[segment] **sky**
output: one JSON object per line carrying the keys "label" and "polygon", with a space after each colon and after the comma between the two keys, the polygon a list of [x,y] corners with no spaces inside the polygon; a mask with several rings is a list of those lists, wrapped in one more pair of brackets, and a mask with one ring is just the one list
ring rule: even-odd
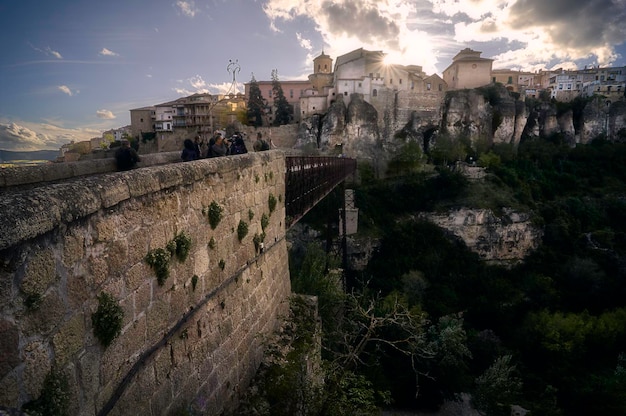
{"label": "sky", "polygon": [[557,68],[580,69],[588,65],[607,66],[626,66],[626,0],[113,0],[105,1],[53,0],[0,0],[0,150],[54,150],[71,141],[79,141],[101,136],[103,131],[130,125],[130,109],[162,103],[198,92],[224,93],[234,88],[243,93],[243,84],[253,79],[270,81],[272,70],[276,68],[280,80],[307,79],[313,68],[312,59],[323,52],[334,59],[358,48],[386,53],[388,63],[422,66],[427,74],[441,74],[459,51],[468,47],[482,52],[482,57],[494,59],[493,67],[532,71]]}

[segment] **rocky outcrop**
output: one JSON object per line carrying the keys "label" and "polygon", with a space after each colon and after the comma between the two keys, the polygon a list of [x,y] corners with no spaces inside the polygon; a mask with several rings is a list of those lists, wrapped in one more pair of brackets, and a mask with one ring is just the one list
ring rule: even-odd
{"label": "rocky outcrop", "polygon": [[[466,139],[475,149],[487,145],[504,143],[517,146],[524,137],[549,137],[559,133],[571,147],[578,143],[586,143],[603,134],[610,140],[624,140],[626,136],[626,101],[622,100],[611,102],[602,97],[595,98],[588,102],[583,110],[558,108],[556,103],[526,99],[508,91],[500,83],[475,89],[448,91],[445,96],[426,97],[422,95],[396,91],[382,92],[370,103],[365,101],[362,94],[352,94],[348,106],[344,104],[343,97],[339,96],[327,113],[302,120],[298,134],[297,148],[312,146],[322,152],[343,153],[347,156],[383,162],[393,156],[408,141],[417,142],[426,153],[437,145],[437,134]],[[440,110],[435,110],[436,102],[440,102]]]}
{"label": "rocky outcrop", "polygon": [[484,260],[491,263],[503,265],[511,265],[522,261],[525,257],[539,246],[542,236],[542,231],[533,225],[528,214],[514,211],[506,208],[501,216],[496,216],[491,210],[462,208],[445,214],[425,213],[420,215],[448,231],[465,242],[468,248],[476,253]]}

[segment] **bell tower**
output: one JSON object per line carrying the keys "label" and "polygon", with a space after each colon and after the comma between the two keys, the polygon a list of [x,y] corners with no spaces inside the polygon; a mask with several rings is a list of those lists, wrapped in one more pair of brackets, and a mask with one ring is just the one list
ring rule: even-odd
{"label": "bell tower", "polygon": [[322,92],[325,87],[332,87],[334,79],[332,68],[332,59],[322,51],[322,53],[313,60],[313,74],[309,75],[309,80],[316,91]]}

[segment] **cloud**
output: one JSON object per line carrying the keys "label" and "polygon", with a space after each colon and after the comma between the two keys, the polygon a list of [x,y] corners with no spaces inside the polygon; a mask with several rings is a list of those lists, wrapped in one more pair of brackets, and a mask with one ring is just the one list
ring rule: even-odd
{"label": "cloud", "polygon": [[41,53],[47,56],[52,56],[56,58],[57,59],[63,59],[63,57],[58,51],[52,50],[48,45],[45,49],[38,48],[33,45],[29,43],[32,49]]}
{"label": "cloud", "polygon": [[106,48],[103,48],[99,53],[99,55],[104,56],[119,56],[119,54],[112,51]]}
{"label": "cloud", "polygon": [[243,88],[241,84],[234,85],[226,82],[218,84],[208,84],[199,74],[183,80],[179,80],[176,82],[180,85],[172,89],[181,96],[186,96],[199,93],[218,94],[243,93]]}
{"label": "cloud", "polygon": [[183,15],[189,17],[193,18],[198,11],[193,0],[186,1],[182,0],[180,0],[175,3],[175,5]]}
{"label": "cloud", "polygon": [[46,48],[48,53],[57,58],[58,59],[63,59],[62,55],[57,51],[55,51],[51,49],[49,48],[50,47]]}
{"label": "cloud", "polygon": [[296,36],[299,43],[301,47],[309,51],[312,50],[312,44],[310,39],[307,39],[303,37],[301,33],[296,33]]}
{"label": "cloud", "polygon": [[107,120],[111,119],[115,119],[116,117],[110,110],[102,109],[98,110],[96,112],[97,117],[101,119],[107,119]]}
{"label": "cloud", "polygon": [[[619,58],[615,48],[626,42],[626,8],[623,0],[347,0],[320,1],[296,0],[269,0],[263,8],[273,30],[280,31],[284,25],[297,19],[310,19],[325,43],[316,48],[336,57],[361,47],[370,50],[383,50],[393,63],[422,65],[427,73],[442,71],[450,64],[453,56],[466,46],[483,52],[483,56],[495,59],[494,66],[521,69],[545,67],[555,62],[595,63],[604,66],[610,65]],[[298,40],[303,49],[309,51],[311,46],[299,35]]]}
{"label": "cloud", "polygon": [[50,150],[55,150],[68,143],[86,140],[97,136],[101,136],[101,132],[89,129],[67,129],[50,124],[22,122],[17,123],[9,121],[0,121],[0,149],[4,150],[21,151]]}
{"label": "cloud", "polygon": [[74,94],[68,86],[64,85],[61,85],[57,87],[60,91],[70,96],[73,96]]}

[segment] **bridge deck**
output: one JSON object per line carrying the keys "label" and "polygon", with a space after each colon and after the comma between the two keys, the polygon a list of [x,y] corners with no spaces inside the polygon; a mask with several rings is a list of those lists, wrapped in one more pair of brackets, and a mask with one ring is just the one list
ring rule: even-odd
{"label": "bridge deck", "polygon": [[286,176],[285,180],[286,194],[286,224],[288,228],[294,224],[340,183],[356,171],[356,159],[332,157],[303,157],[286,157]]}

